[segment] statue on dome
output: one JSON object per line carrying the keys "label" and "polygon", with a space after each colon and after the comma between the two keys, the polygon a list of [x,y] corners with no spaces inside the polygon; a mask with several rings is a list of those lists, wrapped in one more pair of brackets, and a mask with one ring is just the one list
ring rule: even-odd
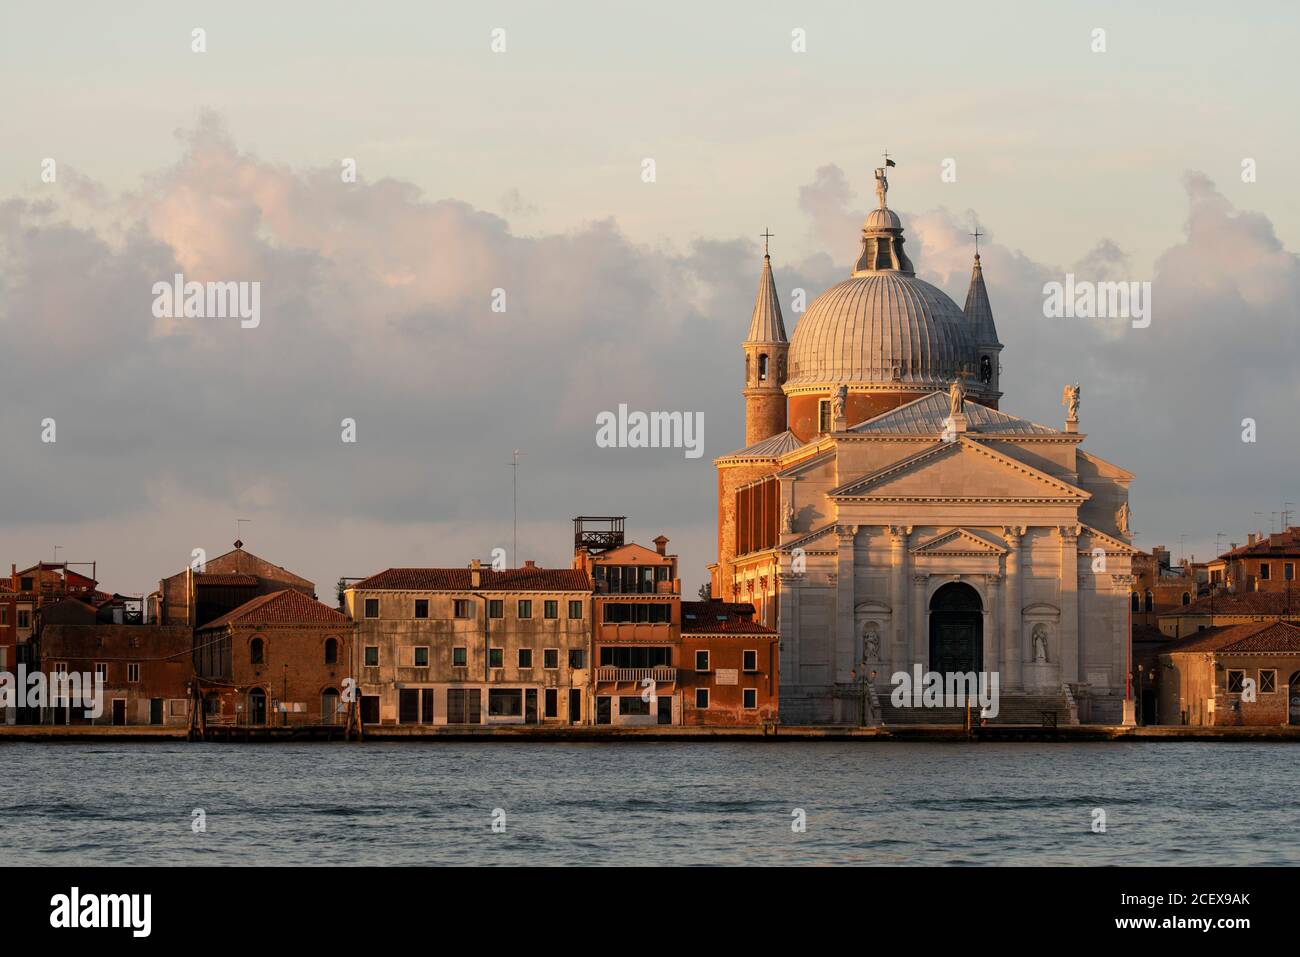
{"label": "statue on dome", "polygon": [[882,209],[886,207],[886,195],[888,190],[887,173],[886,168],[882,167],[875,170],[876,186],[876,194],[879,206]]}
{"label": "statue on dome", "polygon": [[950,416],[955,416],[964,413],[965,392],[964,381],[959,378],[953,380],[949,390]]}

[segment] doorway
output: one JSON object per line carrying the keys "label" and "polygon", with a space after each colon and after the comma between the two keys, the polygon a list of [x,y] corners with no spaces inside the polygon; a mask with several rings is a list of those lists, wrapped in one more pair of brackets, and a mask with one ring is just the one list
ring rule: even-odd
{"label": "doorway", "polygon": [[937,589],[930,602],[930,670],[942,674],[976,672],[982,672],[982,630],[983,622],[982,603],[978,592],[971,586],[962,582],[950,582]]}
{"label": "doorway", "polygon": [[250,724],[259,725],[266,723],[267,713],[267,701],[265,692],[259,688],[253,688],[248,695],[248,719]]}

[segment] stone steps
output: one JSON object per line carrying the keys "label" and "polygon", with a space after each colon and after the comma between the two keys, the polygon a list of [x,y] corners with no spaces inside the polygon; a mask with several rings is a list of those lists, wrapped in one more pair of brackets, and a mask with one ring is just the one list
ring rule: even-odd
{"label": "stone steps", "polygon": [[[1001,695],[999,702],[999,711],[996,718],[991,719],[990,724],[1003,724],[1040,726],[1043,722],[1042,715],[1045,710],[1055,714],[1058,725],[1078,723],[1072,714],[1069,702],[1064,695]],[[879,698],[880,709],[885,727],[893,725],[963,725],[967,709],[960,707],[917,708],[910,707],[896,708],[886,695]],[[972,720],[978,722],[978,708],[973,708]]]}

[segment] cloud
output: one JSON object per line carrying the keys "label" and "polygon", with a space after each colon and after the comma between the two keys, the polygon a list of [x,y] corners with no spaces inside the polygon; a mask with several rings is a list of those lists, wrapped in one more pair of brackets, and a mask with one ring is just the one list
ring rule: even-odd
{"label": "cloud", "polygon": [[[741,348],[758,278],[761,252],[751,239],[703,238],[684,250],[638,243],[609,219],[580,224],[565,233],[519,236],[508,219],[388,178],[344,183],[336,167],[292,169],[244,152],[214,115],[180,133],[178,159],[117,197],[82,176],[51,200],[0,201],[0,328],[6,351],[0,418],[8,452],[0,462],[0,526],[10,550],[47,554],[52,540],[111,569],[110,587],[136,591],[185,565],[191,548],[225,549],[236,517],[254,519],[245,536],[253,548],[327,586],[335,577],[413,561],[458,565],[511,542],[511,449],[520,448],[520,557],[558,565],[569,561],[568,519],[577,514],[627,514],[634,537],[671,536],[692,594],[713,555],[715,488],[711,459],[742,444]],[[1082,381],[1088,447],[1138,473],[1134,494],[1136,527],[1196,532],[1219,502],[1234,496],[1238,528],[1266,496],[1281,498],[1294,450],[1296,263],[1263,216],[1236,211],[1203,177],[1188,176],[1188,234],[1159,259],[1154,277],[1156,313],[1150,330],[1102,329],[1095,322],[1042,318],[1042,284],[1064,272],[1003,243],[993,222],[981,249],[1001,338],[1007,410],[1056,424],[1061,382]],[[821,254],[774,266],[790,329],[792,289],[814,295],[848,275],[865,206],[836,166],[822,166],[797,195]],[[263,323],[256,330],[222,319],[155,321],[151,285],[178,272],[196,281],[260,281]],[[595,415],[619,406],[704,413],[705,456],[690,461],[678,450],[606,450],[595,447]],[[918,272],[962,303],[969,278],[972,212],[901,212]],[[1100,237],[1081,244],[1097,270],[1128,268],[1117,240]],[[1260,419],[1260,444],[1243,449],[1238,422],[1252,413]],[[49,416],[59,422],[56,445],[39,442],[39,422]],[[344,417],[357,420],[357,444],[339,441]],[[496,289],[505,290],[506,313],[491,311]]]}

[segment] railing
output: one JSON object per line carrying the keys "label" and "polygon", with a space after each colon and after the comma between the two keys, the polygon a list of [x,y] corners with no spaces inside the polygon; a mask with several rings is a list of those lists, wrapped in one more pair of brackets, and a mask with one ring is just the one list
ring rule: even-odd
{"label": "railing", "polygon": [[632,683],[639,684],[647,679],[659,683],[668,683],[675,682],[677,678],[677,669],[673,667],[660,666],[648,668],[622,668],[605,666],[596,668],[596,681],[601,682]]}

